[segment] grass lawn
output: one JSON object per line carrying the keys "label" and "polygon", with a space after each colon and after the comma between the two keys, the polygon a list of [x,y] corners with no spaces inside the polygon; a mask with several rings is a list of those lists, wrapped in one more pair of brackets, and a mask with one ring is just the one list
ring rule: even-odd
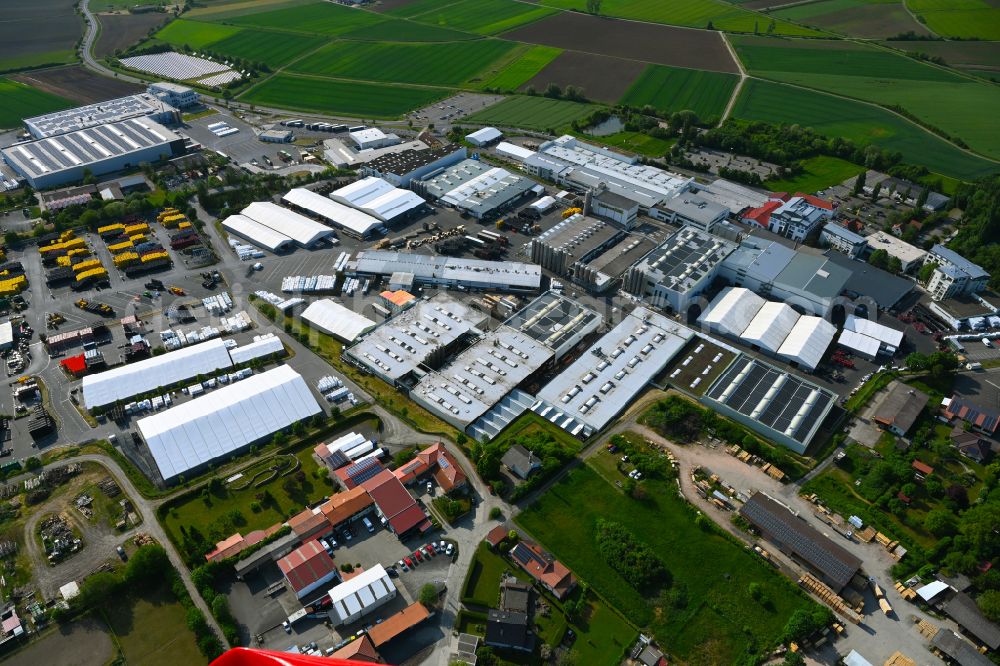
{"label": "grass lawn", "polygon": [[22,83],[0,77],[0,96],[3,100],[0,110],[0,128],[10,128],[19,127],[22,119],[71,107],[74,103],[66,99],[37,89]]}
{"label": "grass lawn", "polygon": [[768,180],[764,185],[773,191],[813,193],[844,181],[861,173],[863,168],[840,158],[825,156],[816,156],[802,161],[803,172],[793,178]]}
{"label": "grass lawn", "polygon": [[448,90],[429,88],[415,88],[334,80],[278,74],[264,81],[239,97],[241,101],[263,105],[375,119],[389,119],[398,117],[412,110],[429,104],[449,94]]}
{"label": "grass lawn", "polygon": [[531,79],[562,52],[562,49],[546,46],[532,46],[527,48],[505,66],[494,76],[483,81],[479,87],[504,92],[514,92]]}
{"label": "grass lawn", "polygon": [[530,96],[512,96],[499,103],[472,114],[465,119],[469,122],[532,129],[543,131],[552,130],[555,135],[575,121],[587,117],[598,107],[594,105]]}
{"label": "grass lawn", "polygon": [[514,43],[498,40],[480,40],[460,42],[423,44],[398,43],[335,42],[292,65],[289,70],[303,73],[343,78],[392,83],[409,83],[425,85],[460,85],[471,79],[479,72],[514,48]]}
{"label": "grass lawn", "polygon": [[238,25],[306,33],[329,35],[338,35],[383,22],[385,18],[367,11],[329,2],[318,2],[314,4],[277,9],[270,11],[250,14],[226,20]]}
{"label": "grass lawn", "polygon": [[736,75],[669,67],[661,65],[649,65],[620,100],[621,104],[639,108],[649,105],[660,111],[671,112],[691,110],[704,122],[721,116],[732,94],[738,79]]}
{"label": "grass lawn", "polygon": [[[639,502],[624,495],[588,465],[577,468],[517,517],[516,522],[538,539],[597,592],[641,628],[649,629],[682,662],[690,664],[732,663],[776,643],[791,612],[812,603],[789,582],[716,529],[704,530],[695,524],[693,509],[678,497],[672,483],[645,483],[649,499]],[[633,588],[600,557],[595,545],[595,524],[598,517],[617,521],[654,549],[673,576],[674,588],[685,591],[686,603],[676,602],[670,608],[667,601]],[[752,599],[747,588],[752,581],[761,585],[769,604],[760,604]]]}
{"label": "grass lawn", "polygon": [[518,567],[513,566],[492,550],[486,542],[481,542],[477,548],[473,560],[470,565],[462,590],[462,602],[466,604],[474,604],[489,607],[496,607],[499,597],[499,585],[505,572],[513,573],[520,581],[530,582],[530,577]]}
{"label": "grass lawn", "polygon": [[562,447],[577,453],[582,447],[582,442],[532,411],[526,411],[504,430],[499,438],[494,441],[503,447],[507,446],[520,438],[538,433],[546,433],[551,435]]}
{"label": "grass lawn", "polygon": [[162,666],[166,664],[199,664],[205,661],[198,648],[194,634],[187,627],[185,609],[172,594],[168,588],[164,587],[144,595],[142,599],[119,598],[103,609],[102,616],[115,637],[128,664],[139,666]]}
{"label": "grass lawn", "polygon": [[746,120],[757,120],[780,124],[799,124],[830,137],[843,137],[861,144],[874,144],[886,149],[900,152],[905,162],[925,166],[935,172],[965,180],[971,180],[995,172],[998,167],[997,163],[964,152],[942,139],[924,130],[915,124],[886,110],[874,106],[804,89],[751,78],[745,83],[733,110],[733,117]]}
{"label": "grass lawn", "polygon": [[411,16],[415,21],[486,35],[498,34],[541,19],[556,13],[552,9],[526,3],[512,2],[508,0],[459,0],[441,8],[433,8],[426,12]]}
{"label": "grass lawn", "polygon": [[609,135],[601,136],[594,136],[584,133],[572,131],[569,133],[591,143],[597,143],[618,148],[650,157],[663,157],[674,143],[676,139],[663,140],[641,132],[624,131]]}

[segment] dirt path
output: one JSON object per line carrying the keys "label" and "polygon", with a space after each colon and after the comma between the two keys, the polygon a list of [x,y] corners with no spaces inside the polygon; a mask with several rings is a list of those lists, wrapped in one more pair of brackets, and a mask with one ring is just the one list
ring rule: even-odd
{"label": "dirt path", "polygon": [[731,43],[725,33],[719,32],[720,37],[723,41],[730,53],[739,70],[739,79],[728,102],[719,122],[719,127],[728,119],[737,101],[748,76],[742,62],[741,61]]}

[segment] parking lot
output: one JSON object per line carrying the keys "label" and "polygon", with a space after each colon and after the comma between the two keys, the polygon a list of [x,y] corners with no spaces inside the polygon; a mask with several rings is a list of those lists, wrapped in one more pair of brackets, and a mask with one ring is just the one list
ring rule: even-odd
{"label": "parking lot", "polygon": [[458,94],[429,106],[412,112],[406,116],[425,125],[433,124],[437,130],[444,130],[448,125],[457,123],[466,116],[503,100],[504,96],[465,92]]}
{"label": "parking lot", "polygon": [[980,407],[991,410],[1000,410],[1000,367],[969,372],[959,373],[954,380],[953,391],[955,395],[973,401]]}
{"label": "parking lot", "polygon": [[[278,168],[288,165],[279,157],[279,151],[284,150],[291,154],[295,163],[300,161],[301,149],[293,143],[267,143],[260,140],[252,126],[229,114],[215,114],[188,121],[178,132],[203,145],[206,149],[222,153],[238,164],[249,163],[253,160],[259,161],[259,166],[265,170],[269,167],[262,158],[266,156]],[[223,137],[218,136],[208,129],[208,125],[224,121],[228,126],[241,130],[237,133]]]}

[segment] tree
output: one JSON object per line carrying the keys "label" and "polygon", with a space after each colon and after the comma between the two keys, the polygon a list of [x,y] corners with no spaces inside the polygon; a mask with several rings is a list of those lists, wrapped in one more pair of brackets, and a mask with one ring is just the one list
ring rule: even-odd
{"label": "tree", "polygon": [[436,587],[432,584],[429,583],[422,586],[419,593],[419,602],[425,606],[429,607],[434,605],[437,601],[439,596]]}
{"label": "tree", "polygon": [[891,273],[896,274],[902,273],[903,269],[901,261],[898,257],[894,256],[889,256],[887,263],[886,269]]}
{"label": "tree", "polygon": [[599,14],[601,10],[602,0],[587,0],[586,7],[586,12],[593,14]]}
{"label": "tree", "polygon": [[503,513],[499,507],[492,507],[489,513],[489,518],[493,520],[498,520],[503,518]]}
{"label": "tree", "polygon": [[876,183],[873,189],[870,201],[874,202],[878,200],[882,187],[881,183]]}
{"label": "tree", "polygon": [[934,271],[939,265],[935,262],[927,262],[918,270],[918,278],[920,282],[926,285],[932,277]]}
{"label": "tree", "polygon": [[994,622],[1000,622],[1000,591],[994,590],[989,590],[980,595],[977,600],[980,609],[987,618]]}
{"label": "tree", "polygon": [[121,582],[117,576],[108,572],[99,572],[88,577],[80,587],[79,595],[74,600],[79,607],[87,609],[97,608],[108,602],[118,590]]}
{"label": "tree", "polygon": [[161,582],[164,574],[171,566],[165,549],[159,543],[141,546],[130,558],[125,568],[124,575],[125,582],[131,587],[139,587]]}
{"label": "tree", "polygon": [[862,173],[858,175],[853,186],[852,193],[856,196],[860,195],[863,191],[865,183],[867,171],[863,171]]}
{"label": "tree", "polygon": [[43,466],[39,458],[32,456],[25,459],[24,463],[27,470],[31,471],[35,471],[40,470]]}
{"label": "tree", "polygon": [[956,530],[956,526],[954,517],[952,513],[946,509],[939,507],[927,513],[924,519],[924,528],[938,538],[955,534]]}
{"label": "tree", "polygon": [[554,83],[549,83],[547,86],[543,95],[550,98],[557,99],[562,97],[562,89],[558,84]]}
{"label": "tree", "polygon": [[924,186],[921,191],[917,199],[916,204],[916,208],[921,209],[926,203],[930,193],[930,189],[928,186]]}
{"label": "tree", "polygon": [[781,666],[802,666],[806,663],[800,652],[796,652],[788,651],[783,661]]}
{"label": "tree", "polygon": [[869,256],[868,261],[869,264],[877,268],[886,269],[888,268],[889,256],[886,250],[882,249],[877,249]]}

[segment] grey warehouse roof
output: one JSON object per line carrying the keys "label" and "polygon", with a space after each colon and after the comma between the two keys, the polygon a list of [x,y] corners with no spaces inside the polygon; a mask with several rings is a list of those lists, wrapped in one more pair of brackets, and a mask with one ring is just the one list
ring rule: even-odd
{"label": "grey warehouse roof", "polygon": [[429,195],[446,203],[469,211],[480,216],[504,205],[528,191],[534,186],[534,182],[529,179],[493,165],[475,160],[468,159],[433,175],[421,182],[421,188]]}
{"label": "grey warehouse roof", "polygon": [[984,270],[979,266],[956,252],[940,244],[935,244],[931,250],[931,254],[936,255],[948,262],[961,271],[968,275],[970,279],[989,277],[989,273]]}
{"label": "grey warehouse roof", "polygon": [[528,290],[539,290],[541,282],[541,269],[539,265],[514,262],[498,262],[474,259],[373,250],[361,252],[348,265],[348,272],[360,275],[391,275],[398,272],[413,274],[415,282],[461,284],[476,288],[486,288]]}
{"label": "grey warehouse roof", "polygon": [[647,255],[636,267],[651,279],[670,288],[679,293],[685,293],[735,249],[735,244],[712,235],[690,227],[684,227],[673,234]]}
{"label": "grey warehouse roof", "polygon": [[575,300],[551,291],[541,295],[504,322],[507,327],[517,330],[544,344],[554,350],[558,359],[575,346],[582,338],[596,330],[600,326],[602,318],[598,313]]}
{"label": "grey warehouse roof", "polygon": [[109,123],[114,123],[133,118],[172,112],[176,110],[151,94],[137,94],[54,112],[24,119],[24,124],[34,136],[41,138],[59,135]]}
{"label": "grey warehouse roof", "polygon": [[[143,117],[88,128],[60,135],[19,144],[3,149],[2,153],[5,160],[18,167],[24,174],[36,178],[97,163],[111,158],[124,156],[158,146],[167,146],[173,142],[182,140],[180,136],[159,124]],[[166,149],[165,154],[169,155],[171,151]]]}

